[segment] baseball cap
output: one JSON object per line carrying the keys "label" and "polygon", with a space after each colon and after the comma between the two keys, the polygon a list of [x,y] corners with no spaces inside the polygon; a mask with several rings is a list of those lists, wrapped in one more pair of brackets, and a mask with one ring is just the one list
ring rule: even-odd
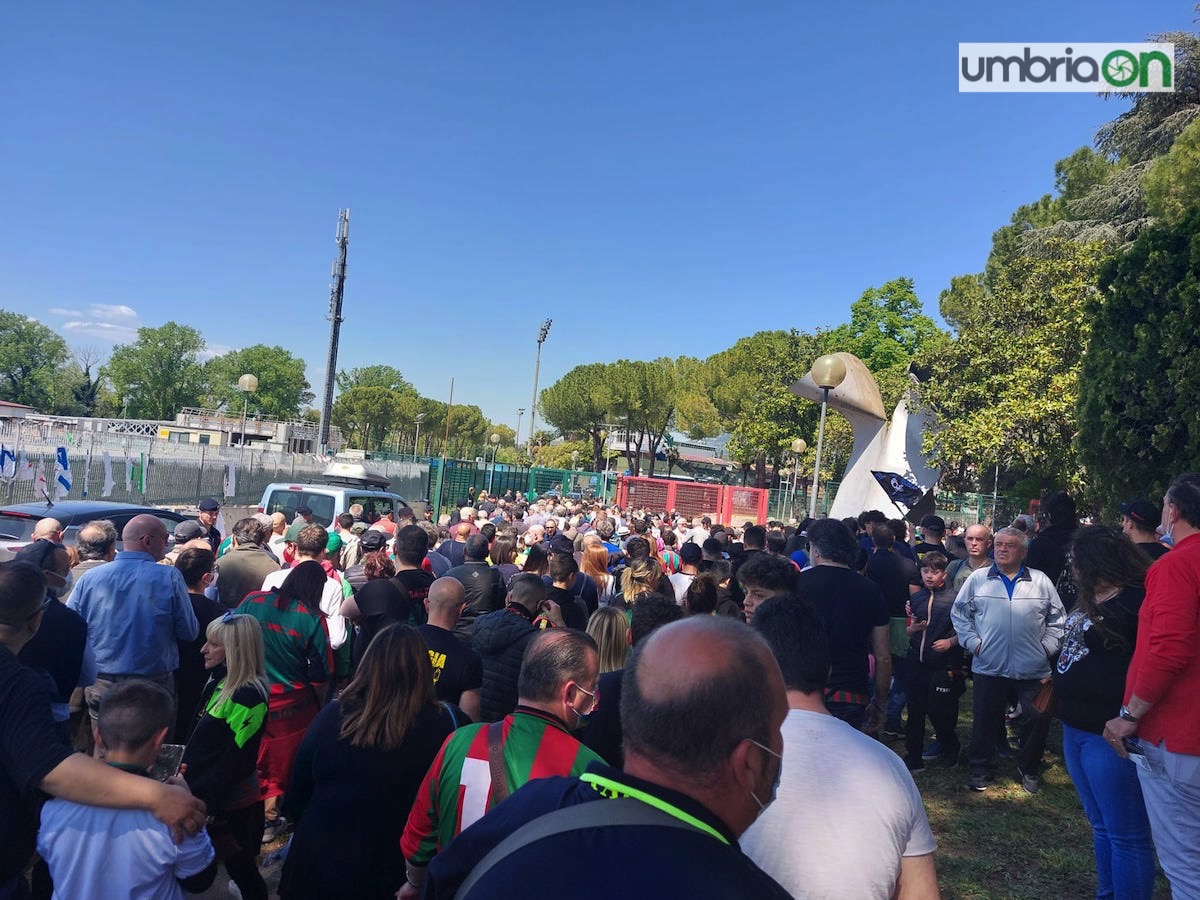
{"label": "baseball cap", "polygon": [[284,537],[284,541],[288,543],[296,543],[299,535],[308,526],[304,521],[294,522],[286,529]]}
{"label": "baseball cap", "polygon": [[935,515],[927,515],[921,521],[920,526],[923,530],[938,533],[944,533],[946,529],[946,525],[945,521],[942,517]]}
{"label": "baseball cap", "polygon": [[384,548],[387,542],[387,536],[384,532],[377,530],[369,530],[361,537],[361,545],[364,552],[375,552]]}
{"label": "baseball cap", "polygon": [[176,544],[182,544],[201,537],[206,533],[205,527],[195,520],[185,520],[178,523],[175,528],[173,533],[174,539]]}
{"label": "baseball cap", "polygon": [[1121,514],[1131,519],[1136,525],[1146,530],[1152,530],[1158,527],[1161,521],[1161,509],[1147,500],[1139,499],[1120,503],[1119,507]]}
{"label": "baseball cap", "polygon": [[211,497],[202,499],[198,504],[198,510],[205,512],[213,512],[220,509],[220,502]]}
{"label": "baseball cap", "polygon": [[40,539],[19,549],[13,557],[14,561],[28,562],[42,570],[47,582],[48,587],[53,590],[62,589],[65,585],[65,579],[55,571],[56,557],[57,550],[63,549],[63,545]]}
{"label": "baseball cap", "polygon": [[326,553],[333,553],[341,550],[343,543],[342,538],[334,532],[329,532],[327,540],[326,549]]}
{"label": "baseball cap", "polygon": [[312,515],[312,509],[306,505],[303,505],[296,508],[296,515],[307,516]]}

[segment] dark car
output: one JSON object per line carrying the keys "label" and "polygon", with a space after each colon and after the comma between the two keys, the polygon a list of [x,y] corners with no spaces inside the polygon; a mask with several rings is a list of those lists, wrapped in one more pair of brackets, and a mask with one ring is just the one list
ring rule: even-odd
{"label": "dark car", "polygon": [[[0,507],[0,561],[10,560],[17,551],[31,542],[33,530],[40,519],[52,517],[63,525],[65,545],[74,546],[79,528],[91,520],[106,519],[113,523],[119,536],[127,523],[136,515],[151,514],[161,519],[168,530],[169,540],[168,551],[176,524],[188,517],[172,511],[154,507],[112,502],[63,500],[50,506],[45,503],[27,503]],[[121,549],[120,537],[116,548]]]}

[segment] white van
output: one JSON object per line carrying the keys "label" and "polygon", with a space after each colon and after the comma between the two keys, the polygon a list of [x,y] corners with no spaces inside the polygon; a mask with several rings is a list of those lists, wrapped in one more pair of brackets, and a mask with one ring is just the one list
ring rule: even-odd
{"label": "white van", "polygon": [[329,528],[339,514],[349,512],[351,505],[360,504],[363,508],[363,520],[374,523],[384,512],[394,512],[409,505],[401,495],[386,490],[389,484],[387,479],[369,472],[363,466],[335,461],[323,472],[321,483],[273,483],[266,486],[258,508],[259,512],[270,514],[281,511],[289,523],[294,520],[298,508],[307,507],[312,511],[313,521]]}

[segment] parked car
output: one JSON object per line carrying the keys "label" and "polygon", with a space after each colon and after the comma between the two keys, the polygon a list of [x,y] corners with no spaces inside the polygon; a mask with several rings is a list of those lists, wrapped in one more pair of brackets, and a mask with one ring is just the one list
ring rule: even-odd
{"label": "parked car", "polygon": [[113,523],[118,533],[117,549],[121,549],[120,534],[127,523],[136,515],[151,514],[161,519],[168,530],[168,551],[172,545],[175,526],[188,517],[172,511],[155,507],[113,502],[64,500],[51,505],[36,502],[0,507],[0,562],[12,559],[16,552],[31,542],[34,529],[40,519],[51,517],[59,521],[64,529],[63,543],[74,546],[80,528],[89,521],[107,519]]}
{"label": "parked car", "polygon": [[267,485],[258,506],[258,512],[270,514],[277,512],[283,513],[289,523],[294,521],[298,507],[307,507],[311,510],[314,522],[329,528],[340,514],[348,512],[351,506],[362,506],[364,520],[373,523],[385,512],[395,513],[409,505],[401,495],[387,490],[390,483],[388,477],[372,472],[362,462],[335,460],[324,471],[319,482],[297,483],[278,482]]}

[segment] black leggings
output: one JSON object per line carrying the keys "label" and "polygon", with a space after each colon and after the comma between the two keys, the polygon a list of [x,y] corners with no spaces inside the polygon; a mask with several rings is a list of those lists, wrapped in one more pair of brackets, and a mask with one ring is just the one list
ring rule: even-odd
{"label": "black leggings", "polygon": [[264,803],[260,801],[249,806],[217,813],[214,820],[207,828],[218,857],[245,900],[268,900],[268,888],[258,869],[257,860],[264,830]]}

